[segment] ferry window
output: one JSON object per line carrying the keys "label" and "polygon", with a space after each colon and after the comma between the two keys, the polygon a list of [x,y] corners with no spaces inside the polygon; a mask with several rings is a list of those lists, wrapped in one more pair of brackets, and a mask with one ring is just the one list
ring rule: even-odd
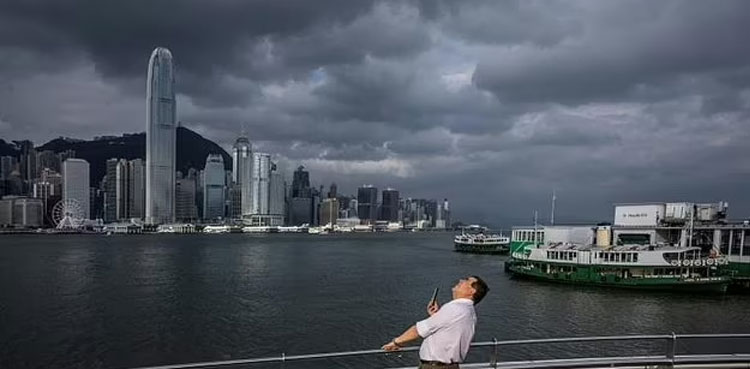
{"label": "ferry window", "polygon": [[638,255],[639,254],[635,253],[633,255],[633,262],[638,262]]}
{"label": "ferry window", "polygon": [[734,255],[739,255],[740,253],[741,243],[742,241],[741,236],[742,232],[740,230],[740,232],[732,230],[733,231],[730,231],[732,234],[730,238],[731,240],[731,253]]}
{"label": "ferry window", "polygon": [[729,247],[729,232],[731,231],[726,230],[722,230],[721,232],[720,245],[720,252],[723,254],[729,255],[730,248]]}

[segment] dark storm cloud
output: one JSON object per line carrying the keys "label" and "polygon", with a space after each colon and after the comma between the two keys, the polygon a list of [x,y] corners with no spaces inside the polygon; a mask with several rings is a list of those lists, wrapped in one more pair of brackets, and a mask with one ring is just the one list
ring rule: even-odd
{"label": "dark storm cloud", "polygon": [[742,69],[750,62],[750,48],[740,47],[750,32],[750,3],[739,1],[725,2],[719,5],[703,2],[670,1],[666,2],[603,2],[587,12],[593,17],[586,24],[581,38],[547,48],[523,48],[516,50],[506,50],[496,55],[487,55],[479,64],[473,79],[478,86],[492,91],[502,100],[563,102],[573,104],[595,100],[616,101],[636,93],[638,89],[667,84],[687,75],[698,75]]}
{"label": "dark storm cloud", "polygon": [[0,0],[0,134],[6,139],[32,138],[38,142],[60,135],[83,137],[143,130],[145,123],[145,72],[150,51],[157,45],[171,48],[177,65],[178,117],[187,126],[228,148],[243,130],[258,150],[270,153],[289,170],[305,163],[317,185],[336,181],[344,194],[364,183],[396,187],[407,196],[451,199],[457,216],[490,222],[529,223],[533,208],[545,212],[552,189],[557,189],[560,220],[609,220],[612,202],[675,200],[730,200],[733,214],[750,214],[750,201],[744,193],[749,174],[750,53],[745,39],[750,32],[750,3],[743,1],[700,2],[696,1],[362,1],[340,0],[310,1],[42,1]]}

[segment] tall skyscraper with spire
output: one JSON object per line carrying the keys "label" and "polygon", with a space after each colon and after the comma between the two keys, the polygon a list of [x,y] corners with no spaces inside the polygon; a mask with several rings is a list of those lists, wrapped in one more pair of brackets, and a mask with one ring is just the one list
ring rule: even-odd
{"label": "tall skyscraper with spire", "polygon": [[234,145],[232,154],[233,158],[233,185],[235,190],[239,189],[241,201],[240,211],[242,217],[249,216],[252,214],[252,191],[251,187],[252,181],[252,148],[248,138],[243,135],[236,140]]}
{"label": "tall skyscraper with spire", "polygon": [[176,126],[175,121],[176,113],[175,84],[173,58],[169,50],[165,48],[157,47],[151,55],[148,67],[147,86],[147,111],[146,148],[146,222],[150,224],[160,224],[174,222],[175,216],[175,195],[176,145]]}

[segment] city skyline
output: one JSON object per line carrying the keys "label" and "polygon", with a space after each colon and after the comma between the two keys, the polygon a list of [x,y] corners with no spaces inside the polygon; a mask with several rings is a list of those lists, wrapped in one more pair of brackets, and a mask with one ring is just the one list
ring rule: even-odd
{"label": "city skyline", "polygon": [[[238,3],[211,10],[204,2],[180,2],[185,11],[173,15],[168,28],[133,4],[77,6],[59,2],[50,13],[45,3],[0,4],[0,12],[19,30],[0,43],[0,55],[8,56],[0,71],[0,137],[9,141],[27,138],[40,143],[58,136],[86,137],[143,131],[144,65],[155,45],[175,51],[178,72],[177,119],[228,149],[243,130],[259,152],[274,153],[287,169],[302,165],[347,189],[366,183],[454,201],[453,214],[478,222],[527,225],[537,209],[543,222],[548,217],[553,190],[557,193],[556,222],[608,220],[612,203],[654,201],[729,201],[733,218],[750,217],[750,200],[743,192],[750,178],[748,138],[750,56],[743,43],[750,24],[750,5],[739,0],[711,4],[684,1],[646,2],[488,2],[470,5],[441,2],[317,2],[288,9]],[[210,11],[228,20],[217,27],[199,15]],[[71,23],[82,10],[92,22]]]}

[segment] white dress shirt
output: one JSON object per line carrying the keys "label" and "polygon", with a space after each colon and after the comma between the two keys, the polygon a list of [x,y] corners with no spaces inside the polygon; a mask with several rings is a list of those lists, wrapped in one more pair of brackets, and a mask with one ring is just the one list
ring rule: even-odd
{"label": "white dress shirt", "polygon": [[466,356],[475,332],[476,315],[473,300],[464,298],[459,298],[443,305],[438,312],[426,319],[416,323],[417,333],[424,339],[420,349],[420,360],[439,361],[445,363],[462,363]]}

